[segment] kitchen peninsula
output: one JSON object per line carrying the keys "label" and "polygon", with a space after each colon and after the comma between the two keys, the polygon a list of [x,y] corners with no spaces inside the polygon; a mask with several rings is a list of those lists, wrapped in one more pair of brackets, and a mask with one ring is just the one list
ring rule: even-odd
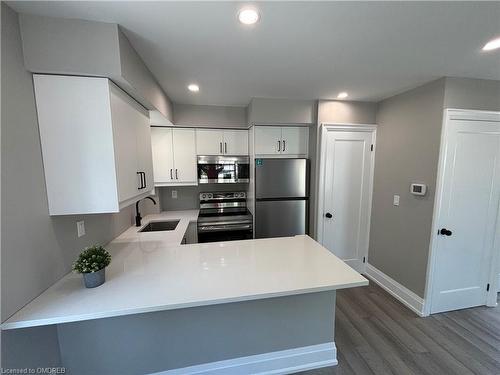
{"label": "kitchen peninsula", "polygon": [[143,227],[152,221],[179,219],[176,230],[159,232],[139,232],[135,226],[130,228],[106,246],[113,258],[106,272],[106,282],[96,289],[84,289],[80,275],[68,274],[1,325],[4,332],[23,328],[35,330],[42,326],[55,325],[63,363],[72,374],[100,373],[104,374],[169,373],[244,373],[263,372],[284,373],[337,364],[334,338],[335,294],[337,289],[367,285],[368,281],[311,238],[307,236],[182,245],[181,241],[190,222],[196,221],[197,210],[165,213],[147,216],[143,222]]}

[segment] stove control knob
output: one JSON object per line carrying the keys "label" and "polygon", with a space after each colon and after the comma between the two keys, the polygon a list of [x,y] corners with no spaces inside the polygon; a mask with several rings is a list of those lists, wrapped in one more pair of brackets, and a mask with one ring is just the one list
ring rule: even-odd
{"label": "stove control knob", "polygon": [[201,197],[203,199],[207,198],[206,197],[206,194],[202,194]]}
{"label": "stove control knob", "polygon": [[210,199],[214,198],[213,197],[213,195],[211,194],[207,194],[207,198]]}

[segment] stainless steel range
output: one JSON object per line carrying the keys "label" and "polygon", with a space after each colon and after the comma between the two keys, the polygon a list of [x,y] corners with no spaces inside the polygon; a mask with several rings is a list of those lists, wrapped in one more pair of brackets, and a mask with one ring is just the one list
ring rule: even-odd
{"label": "stainless steel range", "polygon": [[247,208],[245,192],[203,192],[199,194],[200,206],[200,211],[198,219],[198,242],[211,242],[249,239],[253,238],[253,219],[251,214]]}

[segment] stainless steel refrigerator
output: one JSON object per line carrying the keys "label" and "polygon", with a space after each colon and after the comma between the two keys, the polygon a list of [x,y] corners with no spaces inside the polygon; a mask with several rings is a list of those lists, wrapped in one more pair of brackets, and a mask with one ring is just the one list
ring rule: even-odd
{"label": "stainless steel refrigerator", "polygon": [[255,218],[255,238],[262,238],[290,236],[308,233],[309,183],[309,169],[308,160],[303,158],[291,159],[265,159],[256,158],[255,163],[255,197],[256,201]]}

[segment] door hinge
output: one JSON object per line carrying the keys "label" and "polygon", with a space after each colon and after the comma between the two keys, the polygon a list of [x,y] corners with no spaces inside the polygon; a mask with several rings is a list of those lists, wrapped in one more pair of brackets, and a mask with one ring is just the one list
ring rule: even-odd
{"label": "door hinge", "polygon": [[489,291],[490,287],[490,285],[488,282],[486,289],[486,291]]}
{"label": "door hinge", "polygon": [[363,263],[367,262],[366,261],[366,257],[363,257]]}
{"label": "door hinge", "polygon": [[372,143],[370,148],[372,152],[374,150],[374,146]]}

